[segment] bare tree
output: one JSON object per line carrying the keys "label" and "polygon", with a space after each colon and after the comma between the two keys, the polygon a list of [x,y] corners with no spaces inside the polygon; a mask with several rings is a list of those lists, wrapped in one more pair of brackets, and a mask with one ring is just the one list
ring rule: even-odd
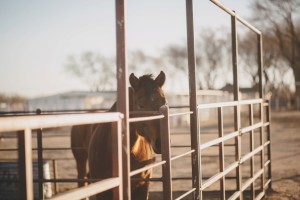
{"label": "bare tree", "polygon": [[254,15],[253,21],[259,26],[260,26],[264,33],[264,35],[272,35],[275,39],[273,48],[277,48],[279,50],[281,59],[286,61],[293,71],[294,76],[295,80],[295,89],[296,105],[297,109],[300,109],[300,26],[299,22],[300,12],[300,4],[299,0],[287,0],[283,1],[279,0],[269,0],[263,1],[255,0],[252,5]]}
{"label": "bare tree", "polygon": [[240,65],[247,75],[251,77],[251,87],[255,88],[258,83],[258,70],[257,53],[256,42],[256,37],[253,33],[249,33],[243,36],[243,38],[239,38],[239,43],[238,41],[239,47],[239,63]]}
{"label": "bare tree", "polygon": [[200,42],[198,45],[200,50],[202,54],[202,64],[199,68],[202,74],[202,77],[204,77],[205,83],[202,84],[208,89],[215,89],[216,80],[219,78],[222,73],[225,68],[226,70],[225,62],[224,57],[225,59],[226,47],[225,41],[226,39],[226,34],[225,34],[221,36],[217,36],[216,31],[209,29],[205,29],[200,36]]}
{"label": "bare tree", "polygon": [[[90,86],[91,90],[93,91],[116,90],[116,66],[115,68],[116,63],[114,58],[101,55],[101,54],[93,52],[84,52],[78,59],[74,56],[70,56],[67,61],[64,67],[67,72],[80,79]],[[139,50],[135,50],[128,53],[128,67],[130,72],[141,73],[145,73],[147,66],[152,68],[157,66],[159,64],[159,59],[146,55],[143,51]]]}
{"label": "bare tree", "polygon": [[115,67],[115,62],[113,58],[109,58],[102,55],[91,52],[84,52],[79,60],[72,56],[69,57],[66,65],[64,66],[67,71],[68,72],[86,82],[90,87],[92,91],[96,91],[111,90],[116,89]]}

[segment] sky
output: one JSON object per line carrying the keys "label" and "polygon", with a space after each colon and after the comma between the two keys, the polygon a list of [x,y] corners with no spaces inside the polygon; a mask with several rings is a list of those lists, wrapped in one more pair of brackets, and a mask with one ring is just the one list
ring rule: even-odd
{"label": "sky", "polygon": [[[69,56],[79,56],[86,51],[98,52],[104,55],[115,56],[115,8],[114,1],[94,0],[30,0],[26,1],[20,0],[0,0],[0,93],[11,95],[20,95],[30,98],[77,90],[88,90],[89,86],[77,78],[67,73],[64,67]],[[146,54],[154,55],[160,53],[165,46],[186,41],[185,0],[128,0],[126,8],[126,23],[127,51],[142,49]],[[208,27],[217,28],[230,26],[230,17],[208,0],[194,1],[195,35],[200,34],[202,29]],[[219,0],[223,5],[236,11],[237,14],[244,18],[248,17],[251,10],[249,6],[251,0]],[[157,75],[160,72],[152,72]]]}

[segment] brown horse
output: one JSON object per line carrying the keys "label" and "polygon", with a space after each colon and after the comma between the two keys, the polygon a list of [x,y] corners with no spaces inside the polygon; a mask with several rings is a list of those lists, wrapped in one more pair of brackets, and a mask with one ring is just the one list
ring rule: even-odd
{"label": "brown horse", "polygon": [[[87,175],[88,148],[89,150],[89,164],[91,167],[91,177],[103,179],[104,178],[111,177],[112,162],[111,153],[111,135],[111,124],[85,125],[73,126],[71,130],[71,144],[72,152],[75,157],[78,175],[78,179],[84,179]],[[154,162],[154,153],[160,153],[160,138],[159,121],[155,121],[135,123],[130,125],[130,145],[131,155],[130,153],[131,171]],[[133,91],[134,95],[130,95],[129,104],[130,102],[130,111],[158,111],[161,106],[166,104],[166,100],[161,87],[162,87],[165,81],[165,76],[164,72],[160,72],[160,74],[153,80],[151,75],[145,75],[139,78],[135,77],[132,73],[129,78]],[[147,199],[148,193],[148,182],[134,182],[131,187],[132,189],[132,199]],[[149,170],[145,172],[137,175],[135,177],[150,178],[153,171]],[[112,192],[106,192],[100,199],[112,199]],[[116,111],[116,102],[109,111]],[[84,182],[79,182],[78,187],[83,186]],[[94,135],[92,141],[90,141],[94,131]]]}
{"label": "brown horse", "polygon": [[[153,163],[155,158],[154,152],[157,153],[161,153],[160,132],[160,124],[159,120],[152,120],[154,121],[139,122],[130,125],[130,161],[131,171]],[[95,125],[92,137],[90,141],[88,152],[88,159],[90,170],[90,174],[91,178],[102,179],[112,177],[112,147],[111,149],[112,140],[111,133],[112,129],[111,124],[108,123],[104,124]],[[139,78],[138,78],[133,74],[131,74],[129,80],[134,92],[133,98],[129,98],[131,111],[159,111],[160,107],[166,104],[166,99],[162,90],[162,87],[165,81],[165,74],[161,71],[159,75],[154,80],[151,75],[145,75]],[[134,200],[139,200],[148,199],[148,192],[149,182],[145,181],[135,181],[131,183],[131,198]],[[97,196],[97,199],[105,200],[109,200],[113,199],[112,191],[107,191]],[[136,178],[150,178],[152,174],[152,170],[148,170],[133,177]],[[112,112],[116,111],[116,102],[113,107],[108,111]]]}
{"label": "brown horse", "polygon": [[[89,124],[85,125],[81,125],[73,126],[71,129],[71,146],[72,152],[76,162],[77,171],[77,175],[78,179],[83,179],[87,178],[88,168],[87,164],[88,156],[88,147],[92,133],[93,129],[93,125]],[[80,181],[82,182],[78,182],[78,187],[85,186],[84,182]]]}

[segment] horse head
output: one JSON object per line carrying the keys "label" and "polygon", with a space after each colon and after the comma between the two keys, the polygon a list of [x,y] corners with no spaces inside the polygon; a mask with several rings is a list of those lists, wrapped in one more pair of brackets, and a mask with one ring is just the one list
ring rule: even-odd
{"label": "horse head", "polygon": [[[162,87],[166,79],[165,74],[162,70],[159,75],[154,79],[153,79],[152,75],[145,75],[138,78],[132,73],[129,78],[130,83],[134,91],[132,103],[132,111],[159,111],[160,107],[167,103]],[[160,127],[160,120],[153,120],[147,121],[139,122],[135,124],[135,128],[139,134],[145,138],[149,143],[152,147],[155,153],[161,153]]]}

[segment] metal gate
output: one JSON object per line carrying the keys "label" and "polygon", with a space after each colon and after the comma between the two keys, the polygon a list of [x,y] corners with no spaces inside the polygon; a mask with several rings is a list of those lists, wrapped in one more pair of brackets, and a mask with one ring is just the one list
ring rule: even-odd
{"label": "metal gate", "polygon": [[[217,181],[220,185],[220,199],[242,199],[245,192],[250,192],[251,199],[261,199],[265,194],[267,188],[271,186],[271,160],[270,137],[270,104],[264,100],[262,76],[263,72],[262,33],[252,26],[233,12],[225,7],[215,0],[210,0],[231,16],[232,44],[233,80],[234,90],[234,100],[229,102],[206,104],[199,104],[197,100],[196,77],[196,69],[194,43],[193,0],[186,0],[187,43],[188,55],[189,85],[189,112],[169,114],[169,106],[163,106],[159,112],[151,113],[149,117],[129,118],[129,97],[127,79],[126,46],[126,19],[125,15],[126,5],[125,0],[116,0],[116,27],[117,61],[116,65],[117,77],[118,99],[117,103],[118,113],[107,113],[72,115],[16,117],[6,117],[0,119],[0,132],[13,131],[19,131],[19,160],[22,177],[24,199],[33,199],[32,190],[32,177],[31,134],[32,130],[49,127],[110,122],[115,124],[115,136],[118,142],[111,145],[116,146],[115,158],[118,165],[115,177],[92,184],[86,187],[73,190],[55,197],[52,199],[80,199],[110,189],[115,188],[115,199],[131,200],[130,191],[131,176],[154,167],[162,166],[162,177],[158,180],[163,182],[163,199],[173,199],[172,178],[172,161],[187,155],[191,155],[192,169],[192,188],[175,199],[182,199],[189,195],[193,194],[193,199],[204,199],[207,188]],[[162,160],[135,171],[130,171],[129,136],[129,126],[131,122],[161,119],[162,143]],[[242,100],[239,93],[238,72],[238,52],[236,23],[239,22],[257,34],[258,65],[259,73],[259,98],[251,100]],[[172,156],[171,154],[169,118],[179,115],[190,115],[190,127],[191,149],[183,154]],[[216,139],[205,142],[201,141],[201,113],[203,109],[215,109],[218,114],[218,134]],[[208,177],[203,176],[203,150],[218,146],[219,172]],[[228,108],[233,108],[234,130],[228,133],[224,131],[224,116],[223,111]],[[226,165],[225,154],[226,142],[234,140],[232,146],[234,150],[234,161]],[[235,176],[229,178],[235,180],[235,189],[230,191],[226,189],[226,184],[229,180],[228,176],[231,172],[235,172]],[[242,107],[247,107],[248,125],[242,127],[241,120]],[[249,159],[250,177],[243,176],[243,167]],[[243,153],[242,143],[247,135],[249,142],[248,152]],[[254,107],[259,107],[258,121],[254,121],[255,116]],[[255,146],[255,137],[257,130],[259,137],[259,145]]]}

